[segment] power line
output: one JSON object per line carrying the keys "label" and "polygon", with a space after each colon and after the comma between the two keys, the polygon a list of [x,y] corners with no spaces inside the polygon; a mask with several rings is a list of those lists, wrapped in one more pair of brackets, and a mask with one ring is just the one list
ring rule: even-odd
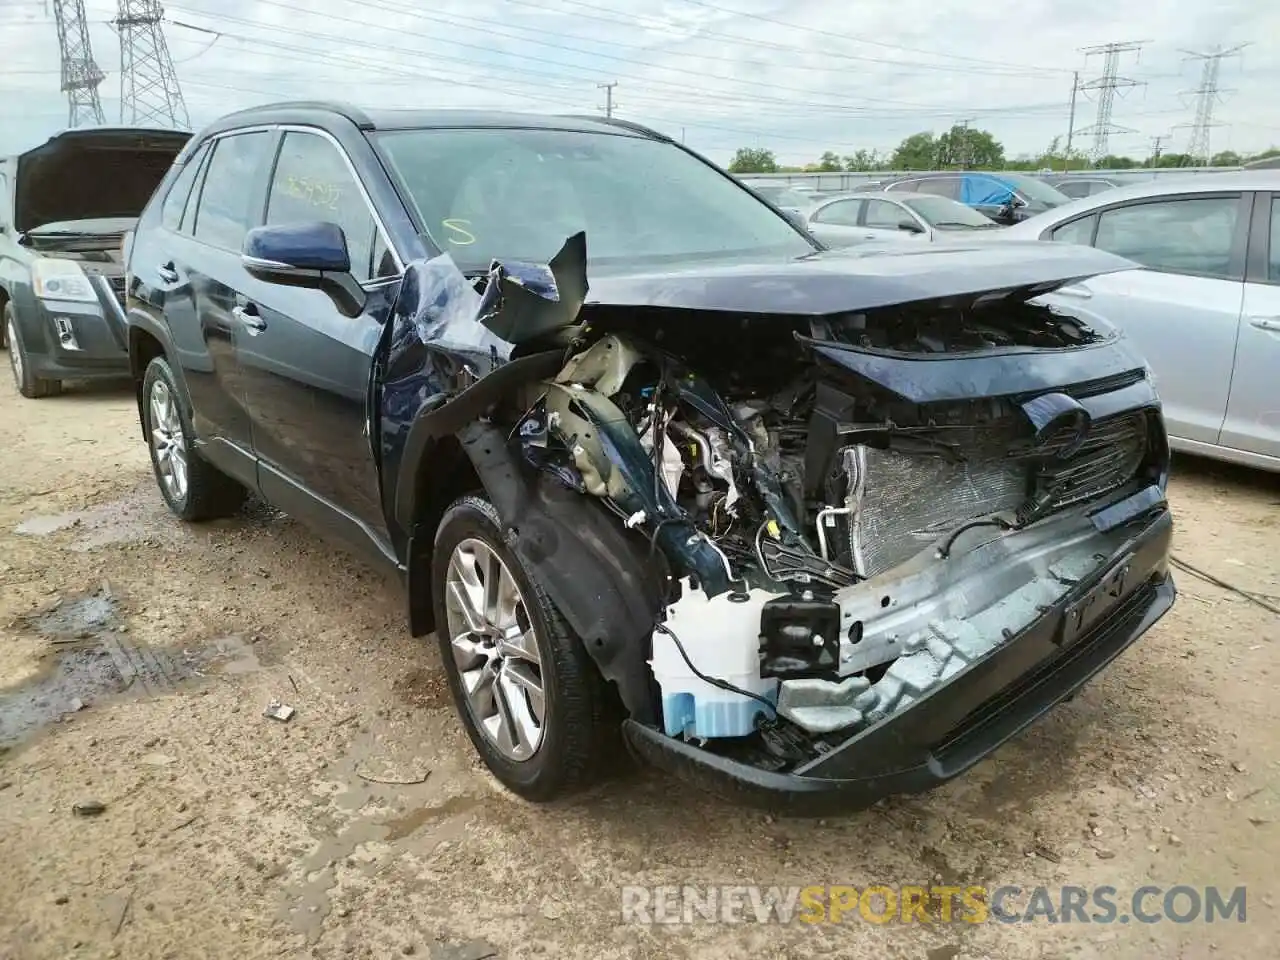
{"label": "power line", "polygon": [[1197,59],[1203,62],[1200,86],[1193,92],[1196,96],[1196,114],[1192,124],[1180,124],[1180,128],[1191,127],[1191,132],[1187,153],[1194,160],[1200,160],[1207,164],[1211,156],[1210,145],[1210,129],[1223,124],[1213,122],[1214,107],[1219,101],[1221,93],[1228,92],[1220,90],[1218,83],[1221,63],[1225,58],[1237,55],[1247,44],[1243,43],[1227,49],[1219,47],[1210,52],[1183,51],[1189,59]]}
{"label": "power line", "polygon": [[[859,63],[872,63],[896,67],[998,77],[1027,76],[1044,76],[1046,71],[1060,68],[1019,67],[1000,64],[1001,70],[956,65],[931,63],[855,55],[829,49],[816,51],[800,47],[699,28],[695,36],[687,39],[715,39],[733,44],[783,51],[806,59],[816,57],[839,59]],[[580,0],[558,0],[559,4],[564,4],[594,12],[575,15],[581,18],[622,25],[632,28],[640,24],[648,29],[661,30],[670,28],[669,20],[651,15],[621,14],[616,10]],[[529,7],[544,13],[555,9],[534,0],[504,0],[508,4]],[[855,38],[838,35],[841,39],[850,40]],[[613,14],[601,17],[600,13]]]}
{"label": "power line", "polygon": [[1114,133],[1129,133],[1136,132],[1129,128],[1112,124],[1113,105],[1116,89],[1138,86],[1141,82],[1118,74],[1121,53],[1139,50],[1147,41],[1132,42],[1115,42],[1082,49],[1087,58],[1100,53],[1104,58],[1102,76],[1079,85],[1081,90],[1097,90],[1099,94],[1097,118],[1094,124],[1081,130],[1080,134],[1092,134],[1094,139],[1092,154],[1095,161],[1109,154],[1109,136]]}
{"label": "power line", "polygon": [[[646,98],[631,93],[631,101],[647,100],[669,107],[673,94],[678,94],[682,103],[701,102],[710,107],[722,107],[732,101],[759,113],[761,104],[775,104],[793,115],[797,107],[796,100],[744,91],[716,93],[684,83],[645,77],[637,74],[617,73],[619,80],[635,81],[637,89],[653,88],[653,95]],[[275,25],[268,26],[258,22],[192,8],[175,6],[170,8],[204,17],[216,22],[234,22],[253,27],[257,31],[265,30],[332,43],[340,42],[347,47],[365,47],[379,54],[398,53],[421,60],[423,51],[317,33]],[[540,85],[545,86],[546,78],[563,81],[596,82],[593,76],[570,76],[565,73],[432,53],[432,61],[459,63],[488,71],[537,77]],[[878,115],[898,118],[907,111],[891,110],[876,111],[843,103],[806,99],[805,107],[826,109],[829,113],[853,117],[874,118]],[[1050,103],[976,109],[975,114],[1008,115],[1060,108]],[[745,85],[759,86],[769,90],[793,91],[810,98],[823,92],[805,88],[794,88],[742,79],[703,74],[702,76]],[[523,53],[510,53],[521,61],[552,65],[560,69],[580,70],[587,74],[594,73],[593,68]],[[387,27],[402,36],[442,42],[439,33],[426,33]],[[261,4],[297,13],[308,13],[307,8],[274,0],[257,0]],[[453,39],[444,41],[459,47],[476,49],[492,56],[492,44],[476,44]],[[330,14],[327,19],[368,27],[367,21]],[[917,112],[919,116],[946,117],[951,111],[940,108]],[[368,1],[374,7],[408,13],[406,8]]]}
{"label": "power line", "polygon": [[[683,0],[685,3],[735,16],[823,36],[896,50],[996,67],[1001,68],[1001,75],[1007,75],[1010,71],[1026,73],[1042,74],[1047,70],[1061,69],[1021,65],[917,48],[793,23],[762,15],[731,9],[701,0]],[[942,65],[906,64],[898,61],[885,61],[901,65],[942,67]]]}
{"label": "power line", "polygon": [[154,123],[185,129],[191,124],[173,62],[161,26],[163,13],[157,0],[118,0],[118,16],[114,22],[120,37],[121,84],[120,121],[136,125]]}
{"label": "power line", "polygon": [[52,0],[60,53],[61,90],[68,95],[68,127],[106,123],[97,87],[105,76],[93,57],[88,30],[84,0]]}

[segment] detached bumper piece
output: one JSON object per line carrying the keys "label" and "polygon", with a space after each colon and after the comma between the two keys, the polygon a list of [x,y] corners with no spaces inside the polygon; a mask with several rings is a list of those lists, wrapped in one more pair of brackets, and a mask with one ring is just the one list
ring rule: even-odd
{"label": "detached bumper piece", "polygon": [[1166,565],[1173,524],[1169,511],[1162,511],[1107,562],[1096,576],[1080,583],[1031,625],[912,706],[857,734],[787,773],[768,771],[707,751],[629,719],[622,729],[631,749],[638,757],[731,801],[790,815],[817,816],[859,810],[891,794],[923,792],[958,776],[1071,696],[1153,626],[1173,606],[1176,590]]}

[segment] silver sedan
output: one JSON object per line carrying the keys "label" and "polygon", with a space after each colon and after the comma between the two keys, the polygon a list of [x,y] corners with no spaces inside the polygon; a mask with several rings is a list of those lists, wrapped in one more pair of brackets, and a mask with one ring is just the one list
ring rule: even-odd
{"label": "silver sedan", "polygon": [[809,232],[828,246],[839,247],[875,240],[898,240],[933,241],[971,235],[975,230],[1001,229],[996,223],[970,207],[947,198],[934,195],[874,192],[864,192],[827,199],[811,207],[806,214]]}
{"label": "silver sedan", "polygon": [[1134,261],[1140,268],[1097,277],[1063,288],[1054,294],[1110,319],[1135,341],[1157,377],[1172,448],[1280,472],[1280,171],[1258,171],[1162,179],[1113,189],[1056,208],[999,232],[996,240],[1044,240],[1092,245]]}

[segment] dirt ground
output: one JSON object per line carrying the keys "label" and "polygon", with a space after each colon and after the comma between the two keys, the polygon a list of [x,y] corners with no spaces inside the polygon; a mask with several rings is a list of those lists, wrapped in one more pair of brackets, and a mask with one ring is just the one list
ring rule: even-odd
{"label": "dirt ground", "polygon": [[[265,507],[251,507],[240,518],[192,529],[169,517],[155,492],[130,393],[116,387],[73,390],[60,398],[26,402],[2,379],[0,406],[0,958],[388,957],[414,954],[433,958],[814,957],[1022,960],[1028,958],[1275,956],[1280,838],[1279,617],[1233,593],[1180,573],[1180,602],[1157,628],[1076,698],[958,781],[925,796],[894,799],[842,820],[784,820],[734,808],[649,771],[627,772],[568,804],[535,808],[500,790],[480,767],[452,711],[435,647],[407,637],[399,588]],[[625,924],[620,917],[622,885],[945,884],[1113,887],[1124,897],[1142,884],[1247,887],[1247,922],[898,924]],[[1280,477],[1180,459],[1172,486],[1180,558],[1280,604]],[[287,724],[263,717],[272,699],[297,708]],[[106,806],[96,817],[75,812],[93,801]]]}

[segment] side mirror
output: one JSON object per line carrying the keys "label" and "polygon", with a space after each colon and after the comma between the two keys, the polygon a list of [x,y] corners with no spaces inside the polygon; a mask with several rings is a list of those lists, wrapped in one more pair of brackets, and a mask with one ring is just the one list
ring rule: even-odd
{"label": "side mirror", "polygon": [[808,233],[808,223],[804,215],[793,209],[785,209],[782,211],[786,219],[799,229]]}
{"label": "side mirror", "polygon": [[242,265],[252,276],[270,283],[320,290],[326,293],[345,316],[357,317],[364,308],[366,295],[351,273],[349,253],[344,233],[336,223],[318,221],[303,223],[252,228],[246,235],[242,249]]}
{"label": "side mirror", "polygon": [[923,228],[914,220],[907,218],[902,218],[897,225],[897,229],[901,231],[918,234],[923,232]]}

